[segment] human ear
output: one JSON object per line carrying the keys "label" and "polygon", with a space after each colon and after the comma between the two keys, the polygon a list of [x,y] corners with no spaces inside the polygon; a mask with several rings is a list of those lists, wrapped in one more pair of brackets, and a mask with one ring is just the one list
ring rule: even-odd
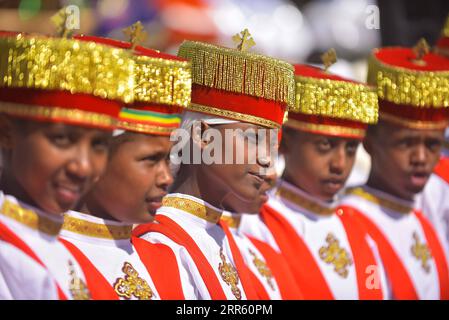
{"label": "human ear", "polygon": [[208,124],[203,121],[196,121],[192,126],[192,139],[194,144],[202,150],[206,147],[209,142],[209,139],[203,133],[211,127]]}

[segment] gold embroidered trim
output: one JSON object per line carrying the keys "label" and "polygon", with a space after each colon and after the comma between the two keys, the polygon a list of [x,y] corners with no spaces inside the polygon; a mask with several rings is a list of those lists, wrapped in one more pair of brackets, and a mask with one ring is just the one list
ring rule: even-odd
{"label": "gold embroidered trim", "polygon": [[64,222],[61,229],[75,233],[92,237],[107,239],[122,240],[126,239],[130,239],[131,236],[132,226],[120,226],[108,225],[100,224],[84,220],[67,215],[64,218]]}
{"label": "gold embroidered trim", "polygon": [[404,213],[408,213],[412,212],[413,208],[409,206],[401,204],[391,200],[379,197],[366,191],[361,187],[356,187],[352,188],[348,188],[345,193],[348,195],[353,195],[358,196],[368,201],[397,212]]}
{"label": "gold embroidered trim", "polygon": [[363,84],[327,79],[319,79],[295,75],[296,87],[296,108],[294,112],[297,112],[309,115],[315,115],[350,120],[367,124],[373,124],[377,122],[378,116],[378,99],[375,88]]}
{"label": "gold embroidered trim", "polygon": [[170,207],[184,211],[189,213],[202,219],[212,223],[218,223],[221,217],[222,213],[213,209],[193,200],[177,197],[164,197],[162,200],[162,205],[166,207]]}
{"label": "gold embroidered trim", "polygon": [[349,135],[358,137],[362,138],[366,135],[366,130],[362,129],[352,128],[341,126],[331,125],[317,124],[300,121],[293,119],[289,119],[285,124],[285,126],[300,130],[316,132],[322,132],[323,134],[340,135]]}
{"label": "gold embroidered trim", "polygon": [[44,118],[50,120],[67,121],[105,127],[114,127],[118,121],[114,118],[107,115],[76,109],[70,109],[58,107],[52,107],[22,104],[6,102],[0,102],[0,111],[14,116],[38,118]]}
{"label": "gold embroidered trim", "polygon": [[421,243],[417,232],[415,231],[413,234],[414,243],[411,247],[411,252],[413,256],[414,257],[419,261],[421,262],[421,266],[423,270],[427,273],[431,272],[430,271],[430,266],[428,263],[431,258],[432,260],[432,256],[430,250],[425,242]]}
{"label": "gold embroidered trim", "polygon": [[256,253],[249,249],[249,253],[252,255],[253,259],[253,263],[262,277],[266,278],[266,280],[269,286],[272,290],[276,290],[275,289],[273,282],[273,275],[271,270],[266,263],[266,262],[259,258],[256,254]]}
{"label": "gold embroidered trim", "polygon": [[73,300],[92,300],[91,295],[89,290],[87,286],[84,282],[77,274],[72,262],[69,259],[69,269],[70,277],[69,290],[73,298]]}
{"label": "gold embroidered trim", "polygon": [[230,111],[216,108],[209,106],[202,105],[194,103],[192,103],[185,109],[191,110],[197,112],[205,113],[215,115],[226,118],[230,118],[236,120],[255,124],[270,128],[280,128],[281,126],[277,123],[273,121],[258,117],[233,111]]}
{"label": "gold embroidered trim", "polygon": [[404,127],[415,129],[429,130],[436,129],[444,129],[449,125],[449,121],[445,120],[437,122],[414,120],[403,118],[398,117],[381,111],[380,119],[400,125]]}
{"label": "gold embroidered trim", "polygon": [[125,262],[121,270],[125,273],[125,276],[121,278],[117,278],[113,286],[115,291],[119,296],[128,300],[133,296],[139,300],[150,300],[153,296],[153,292],[150,287],[146,280],[140,277],[139,278],[139,274],[129,262]]}
{"label": "gold embroidered trim", "polygon": [[319,255],[321,259],[327,264],[332,264],[336,273],[343,278],[347,278],[349,272],[348,267],[352,265],[353,261],[348,251],[344,248],[340,247],[339,240],[331,233],[329,233],[326,238],[327,246],[322,246],[319,250]]}
{"label": "gold embroidered trim", "polygon": [[239,226],[241,222],[241,216],[232,216],[222,215],[221,218],[222,222],[223,221],[231,228],[237,229]]}
{"label": "gold embroidered trim", "polygon": [[20,205],[12,202],[5,198],[0,213],[1,214],[33,229],[38,230],[44,233],[49,235],[54,236],[58,235],[61,229],[62,223],[57,222],[45,217],[38,215],[35,211],[21,207]]}
{"label": "gold embroidered trim", "polygon": [[231,287],[231,290],[233,294],[237,300],[241,300],[242,298],[241,292],[239,287],[238,286],[238,285],[240,281],[238,273],[234,266],[231,263],[227,263],[227,261],[222,248],[220,248],[220,257],[222,261],[219,265],[218,269],[220,275],[222,279],[227,285]]}
{"label": "gold embroidered trim", "polygon": [[119,121],[118,123],[118,127],[124,130],[134,131],[137,132],[151,134],[164,134],[168,135],[172,132],[178,128],[179,127],[169,127],[155,126],[147,124],[139,123],[124,121]]}
{"label": "gold embroidered trim", "polygon": [[91,42],[59,38],[47,38],[36,36],[25,36],[21,34],[14,37],[0,37],[0,87],[15,88],[31,88],[35,89],[68,91],[72,93],[79,93],[90,94],[101,98],[113,100],[120,100],[126,103],[132,102],[134,97],[134,68],[135,64],[129,51]]}
{"label": "gold embroidered trim", "polygon": [[184,61],[170,60],[140,55],[136,55],[134,58],[136,62],[136,66],[135,73],[136,77],[135,81],[135,100],[138,101],[148,102],[157,104],[172,105],[183,107],[187,107],[190,103],[192,82],[191,73],[191,66],[189,62]]}
{"label": "gold embroidered trim", "polygon": [[368,79],[368,83],[372,84],[377,86],[377,93],[379,98],[397,104],[402,104],[425,108],[444,108],[449,107],[449,71],[417,71],[389,65],[383,63],[376,58],[375,53],[369,58]]}
{"label": "gold embroidered trim", "polygon": [[313,213],[321,215],[330,215],[335,213],[335,208],[330,208],[323,206],[292,191],[281,186],[276,190],[276,195],[297,205],[298,206],[303,208]]}
{"label": "gold embroidered trim", "polygon": [[213,45],[205,43],[190,41],[186,41],[179,47],[178,56],[192,61],[192,75],[193,83],[213,88],[262,98],[285,103],[290,107],[294,107],[295,94],[294,81],[294,69],[292,65],[286,62],[262,55]]}

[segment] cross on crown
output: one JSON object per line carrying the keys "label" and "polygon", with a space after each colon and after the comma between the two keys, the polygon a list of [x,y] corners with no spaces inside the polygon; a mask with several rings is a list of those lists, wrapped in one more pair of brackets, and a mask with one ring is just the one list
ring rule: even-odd
{"label": "cross on crown", "polygon": [[334,64],[337,60],[337,57],[336,52],[334,48],[332,48],[330,49],[321,55],[321,57],[320,57],[324,66],[325,71],[327,71],[330,66]]}
{"label": "cross on crown", "polygon": [[238,51],[246,51],[252,47],[256,45],[256,44],[254,40],[248,30],[249,29],[245,29],[239,33],[235,34],[232,38],[232,40],[236,43]]}
{"label": "cross on crown", "polygon": [[424,65],[426,64],[424,60],[423,59],[424,56],[429,53],[430,48],[427,42],[424,38],[421,38],[418,42],[413,48],[413,53],[414,53],[416,57],[413,61],[415,63],[420,65]]}
{"label": "cross on crown", "polygon": [[146,41],[148,36],[147,32],[145,31],[143,26],[141,22],[137,20],[137,22],[126,28],[121,31],[129,38],[129,41],[132,45],[130,50],[134,50],[136,46]]}
{"label": "cross on crown", "polygon": [[55,14],[50,18],[56,29],[56,32],[58,36],[63,38],[67,38],[71,32],[67,27],[66,20],[67,22],[68,15],[66,11],[66,7],[64,7],[61,9]]}

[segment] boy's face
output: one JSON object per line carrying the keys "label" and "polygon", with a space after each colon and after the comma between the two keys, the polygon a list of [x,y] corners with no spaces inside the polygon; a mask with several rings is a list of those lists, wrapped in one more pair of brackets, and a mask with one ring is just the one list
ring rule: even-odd
{"label": "boy's face", "polygon": [[91,129],[59,123],[51,123],[9,119],[8,132],[9,139],[8,148],[4,150],[4,158],[5,166],[3,184],[4,191],[15,196],[26,203],[33,205],[49,213],[60,214],[73,208],[79,200],[91,187],[101,174],[106,165],[111,132],[95,129]]}
{"label": "boy's face", "polygon": [[86,198],[87,207],[95,214],[95,209],[99,206],[110,216],[119,221],[131,223],[142,223],[151,222],[156,211],[161,205],[162,199],[167,193],[168,186],[174,182],[169,167],[169,156],[172,143],[168,137],[135,133],[124,133],[123,135],[115,138],[112,144],[111,155],[105,172],[93,189]]}
{"label": "boy's face", "polygon": [[[269,190],[271,177],[270,172],[275,170],[267,171],[273,164],[271,151],[278,146],[271,145],[273,132],[260,126],[247,123],[238,123],[236,124],[216,125],[211,128],[219,131],[222,137],[222,163],[216,163],[203,166],[202,174],[198,177],[199,183],[203,190],[207,190],[209,195],[215,196],[215,200],[219,201],[221,206],[231,211],[241,210],[247,206],[242,206],[238,208],[233,207],[237,200],[243,204],[247,204],[248,208],[260,207],[268,200],[267,191]],[[233,135],[232,144],[225,143],[226,130]],[[232,161],[229,165],[225,163],[226,153]]]}
{"label": "boy's face", "polygon": [[305,132],[289,128],[286,128],[283,133],[283,140],[281,143],[281,151],[284,155],[285,159],[285,163],[284,178],[309,194],[318,198],[324,201],[330,201],[344,186],[353,166],[359,141],[355,139],[329,136]]}
{"label": "boy's face", "polygon": [[376,127],[369,131],[366,140],[364,144],[366,149],[371,156],[372,162],[372,166],[370,180],[374,180],[376,186],[387,192],[407,200],[412,200],[415,195],[423,190],[427,182],[430,175],[439,159],[442,146],[444,139],[444,130],[420,130],[404,128],[381,121]]}

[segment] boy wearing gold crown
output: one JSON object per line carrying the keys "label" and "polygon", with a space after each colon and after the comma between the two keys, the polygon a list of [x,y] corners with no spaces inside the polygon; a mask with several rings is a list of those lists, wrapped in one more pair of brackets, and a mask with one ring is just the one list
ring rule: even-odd
{"label": "boy wearing gold crown", "polygon": [[[192,61],[192,102],[183,115],[181,127],[188,135],[172,153],[181,151],[188,161],[175,163],[176,177],[170,193],[164,198],[155,218],[158,224],[142,225],[135,229],[136,234],[149,241],[164,243],[173,248],[181,258],[180,268],[188,269],[190,276],[182,281],[191,285],[200,299],[258,299],[281,298],[279,287],[275,279],[267,278],[252,266],[254,257],[265,263],[264,257],[258,249],[253,247],[253,257],[242,252],[227,223],[221,219],[224,211],[234,211],[232,199],[236,197],[248,205],[261,206],[266,199],[266,191],[270,188],[265,170],[273,165],[270,150],[269,139],[258,140],[257,135],[266,129],[280,128],[287,107],[293,99],[293,73],[292,66],[282,61],[243,51],[254,44],[246,30],[236,37],[239,42],[238,50],[225,48],[203,43],[186,41],[181,45],[178,56]],[[253,162],[249,162],[249,153],[259,148],[264,150],[264,157],[259,157]],[[195,157],[208,153],[213,155],[217,161],[206,162],[202,158],[195,162]],[[237,161],[236,143],[244,146],[241,163]],[[211,152],[212,144],[219,147]],[[230,134],[225,142],[226,131]]]}
{"label": "boy wearing gold crown", "polygon": [[93,283],[88,281],[86,272],[71,253],[57,240],[63,221],[62,214],[73,207],[99,177],[106,165],[110,140],[122,103],[133,102],[133,63],[128,52],[93,43],[85,43],[75,40],[26,35],[12,32],[1,32],[0,37],[0,99],[2,150],[5,169],[0,181],[0,298],[7,299],[84,299],[96,298],[90,290]]}
{"label": "boy wearing gold crown", "polygon": [[339,198],[338,193],[342,190],[354,163],[356,150],[365,133],[367,124],[376,122],[378,108],[376,95],[373,89],[364,84],[355,82],[330,73],[327,69],[335,59],[335,51],[330,50],[323,57],[326,66],[325,70],[307,65],[295,65],[296,95],[297,111],[289,113],[289,118],[285,124],[280,150],[285,158],[285,168],[282,178],[276,187],[270,194],[270,198],[258,217],[249,217],[243,220],[243,229],[252,236],[269,244],[284,255],[295,277],[297,283],[306,299],[383,299],[389,296],[381,264],[376,254],[377,250],[358,223],[343,210],[338,208]]}
{"label": "boy wearing gold crown", "polygon": [[[106,281],[97,284],[98,288],[110,293],[109,299],[131,299],[144,300],[193,298],[194,294],[183,290],[176,259],[170,248],[162,244],[153,244],[139,238],[131,237],[132,224],[151,222],[154,215],[173,180],[168,164],[171,145],[170,134],[180,125],[180,109],[190,103],[191,83],[190,63],[182,59],[139,46],[134,47],[133,36],[130,43],[97,37],[79,36],[80,40],[100,42],[109,45],[133,50],[135,61],[135,104],[122,108],[117,129],[111,144],[111,152],[106,170],[95,186],[83,199],[80,212],[70,211],[65,214],[61,235],[62,240],[72,253],[91,266],[92,272],[100,273]],[[141,26],[139,22],[129,28],[138,31]]]}
{"label": "boy wearing gold crown", "polygon": [[440,156],[441,148],[448,119],[449,60],[441,56],[427,52],[427,45],[423,39],[416,48],[388,47],[375,50],[370,58],[368,78],[369,82],[377,86],[380,114],[380,120],[378,125],[370,127],[364,145],[372,160],[372,168],[366,185],[349,190],[343,202],[345,207],[368,228],[370,234],[376,242],[390,282],[394,299],[449,299],[449,270],[444,241],[421,211],[416,209],[415,196],[423,190]]}

